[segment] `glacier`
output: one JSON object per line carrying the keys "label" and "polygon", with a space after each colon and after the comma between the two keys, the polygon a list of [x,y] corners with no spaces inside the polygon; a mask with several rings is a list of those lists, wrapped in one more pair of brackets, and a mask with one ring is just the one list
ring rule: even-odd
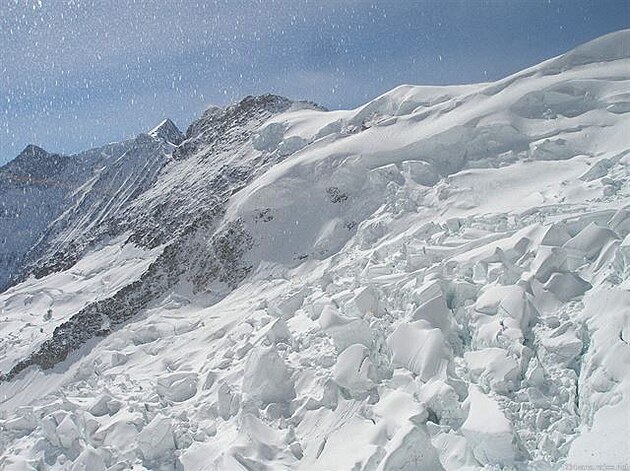
{"label": "glacier", "polygon": [[250,97],[225,108],[210,107],[183,133],[168,119],[136,138],[65,157],[31,145],[0,170],[0,458],[4,470],[382,470],[571,469],[630,465],[630,110],[630,29],[604,36],[497,82],[443,87],[403,85],[356,109],[329,111],[315,104],[269,95]]}

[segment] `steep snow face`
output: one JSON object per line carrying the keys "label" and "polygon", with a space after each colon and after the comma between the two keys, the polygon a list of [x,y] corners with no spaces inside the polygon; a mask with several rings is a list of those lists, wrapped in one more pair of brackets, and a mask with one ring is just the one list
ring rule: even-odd
{"label": "steep snow face", "polygon": [[1,357],[0,410],[0,464],[3,469],[347,469],[364,470],[555,469],[577,465],[616,466],[630,462],[628,411],[630,396],[630,297],[630,185],[629,30],[606,36],[496,83],[449,87],[400,87],[355,110],[330,112],[275,96],[250,97],[226,109],[212,108],[190,126],[182,143],[166,121],[133,145],[147,151],[128,150],[77,191],[78,201],[51,225],[54,241],[80,240],[71,257],[55,264],[44,252],[39,264],[51,273],[19,283],[0,296]]}
{"label": "steep snow face", "polygon": [[[354,228],[381,207],[389,195],[427,210],[440,207],[441,217],[464,215],[471,212],[517,209],[562,201],[582,202],[593,189],[593,184],[564,190],[559,181],[579,175],[591,182],[598,180],[604,185],[598,196],[615,198],[619,186],[607,171],[624,156],[627,146],[627,115],[616,112],[622,105],[627,87],[627,58],[610,60],[606,54],[596,55],[627,41],[627,34],[621,32],[495,84],[449,87],[401,87],[354,111],[326,113],[314,110],[302,110],[277,116],[259,131],[257,138],[265,152],[282,154],[289,148],[291,157],[267,173],[234,198],[228,216],[245,221],[248,231],[257,234],[258,245],[251,255],[254,265],[260,260],[287,263],[309,257],[324,258],[338,251],[354,234]],[[500,188],[493,169],[509,166]],[[581,65],[553,74],[558,65],[577,61]],[[262,210],[270,222],[261,225],[259,215]],[[467,188],[472,181],[482,182],[483,188]],[[504,198],[496,198],[495,191],[507,193]],[[277,237],[282,230],[286,237]]]}
{"label": "steep snow face", "polygon": [[[42,343],[40,348],[14,365],[4,378],[12,378],[33,364],[48,368],[66,359],[69,354],[97,336],[106,335],[138,312],[156,297],[178,285],[189,285],[195,293],[215,283],[212,290],[212,299],[220,298],[246,276],[253,267],[242,258],[246,251],[251,248],[253,239],[238,219],[220,224],[229,198],[255,177],[263,173],[282,157],[275,155],[266,155],[254,150],[252,142],[255,129],[272,116],[292,108],[318,108],[307,103],[293,103],[282,97],[265,95],[260,97],[247,97],[239,103],[224,110],[209,109],[201,119],[192,124],[187,133],[189,137],[162,167],[159,163],[164,156],[162,142],[145,135],[129,142],[129,149],[79,194],[79,203],[71,208],[49,229],[50,239],[32,249],[36,252],[42,246],[53,255],[39,257],[32,268],[26,268],[37,277],[68,268],[91,247],[105,243],[113,237],[127,234],[127,243],[149,249],[161,246],[167,247],[141,278],[108,298],[87,301],[83,308],[55,329],[51,338]],[[116,191],[101,191],[111,187]]]}

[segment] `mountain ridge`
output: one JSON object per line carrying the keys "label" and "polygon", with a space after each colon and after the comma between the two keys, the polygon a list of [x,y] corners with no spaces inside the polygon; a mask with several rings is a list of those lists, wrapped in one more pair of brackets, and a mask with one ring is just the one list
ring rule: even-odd
{"label": "mountain ridge", "polygon": [[[20,275],[0,296],[5,344],[0,346],[1,438],[17,452],[0,456],[5,468],[44,459],[48,466],[63,465],[152,469],[265,469],[492,469],[497,467],[557,469],[565,463],[592,464],[605,457],[623,464],[630,454],[618,438],[627,435],[622,412],[630,402],[630,377],[618,366],[628,359],[627,339],[630,201],[627,89],[630,78],[629,30],[609,35],[497,82],[449,87],[400,86],[355,109],[335,111],[269,94],[246,98],[226,108],[210,107],[182,133],[168,120],[135,139],[73,156],[87,165],[71,188],[21,196],[17,185],[2,201],[6,221],[31,220],[19,210],[49,200],[51,211],[35,219],[33,245],[16,252]],[[342,437],[356,438],[356,447],[349,451]],[[606,304],[605,319],[597,305]]]}

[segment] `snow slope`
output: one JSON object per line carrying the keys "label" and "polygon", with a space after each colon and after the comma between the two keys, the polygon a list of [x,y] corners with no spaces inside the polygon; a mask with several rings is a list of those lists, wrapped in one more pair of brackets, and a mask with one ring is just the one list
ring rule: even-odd
{"label": "snow slope", "polygon": [[[15,265],[33,275],[0,294],[0,445],[2,469],[119,470],[135,469],[238,470],[287,469],[307,470],[534,469],[629,465],[630,326],[630,31],[618,31],[495,83],[448,87],[402,86],[355,110],[331,111],[269,95],[248,98],[226,109],[211,108],[181,136],[169,120],[138,140],[143,152],[124,154],[102,171],[93,173],[73,205],[47,225],[50,234],[30,264]],[[0,226],[4,238],[12,240],[11,226]],[[25,204],[15,192],[6,201]],[[66,257],[68,240],[79,240]]]}

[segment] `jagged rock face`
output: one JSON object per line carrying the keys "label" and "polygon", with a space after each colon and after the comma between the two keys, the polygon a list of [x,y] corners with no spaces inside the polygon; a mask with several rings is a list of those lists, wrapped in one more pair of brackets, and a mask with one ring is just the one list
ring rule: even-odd
{"label": "jagged rock face", "polygon": [[629,81],[628,31],[610,35],[496,83],[451,87],[400,87],[355,110],[328,112],[316,106],[269,95],[248,98],[226,109],[210,108],[182,136],[168,120],[138,139],[69,157],[52,156],[34,147],[1,170],[29,167],[32,176],[54,171],[63,180],[74,161],[86,162],[71,191],[55,194],[33,177],[8,186],[14,209],[26,205],[19,192],[52,201],[57,215],[39,223],[37,236],[15,265],[33,276],[0,293],[0,411],[0,442],[10,445],[0,453],[0,468],[70,466],[98,469],[354,469],[366,470],[465,469],[557,469],[563,465],[625,464],[628,460],[625,413],[630,403],[629,347],[630,196],[627,89]]}
{"label": "jagged rock face", "polygon": [[[166,249],[141,279],[121,290],[111,298],[88,305],[69,320],[55,328],[52,338],[42,344],[38,351],[16,364],[4,375],[8,380],[33,364],[49,369],[90,339],[108,334],[161,293],[170,289],[183,278],[190,281],[196,290],[203,290],[210,282],[218,282],[233,287],[247,275],[252,266],[241,261],[252,244],[250,235],[242,229],[242,223],[234,221],[210,237],[218,217],[222,216],[228,199],[258,173],[267,169],[265,163],[232,168],[226,163],[217,168],[216,163],[225,152],[246,152],[254,130],[274,113],[287,110],[293,103],[284,98],[267,95],[260,97],[249,97],[221,112],[208,113],[190,127],[198,133],[185,142],[193,141],[195,146],[176,148],[180,158],[166,167],[168,146],[179,138],[173,123],[167,120],[150,132],[127,143],[125,151],[102,168],[79,190],[63,215],[49,225],[47,233],[32,250],[36,262],[25,267],[25,272],[41,277],[70,267],[92,246],[104,239],[127,234],[129,242],[149,248],[166,245]],[[204,145],[204,154],[198,157],[193,149]],[[197,183],[188,179],[191,172],[197,173]],[[168,192],[161,186],[162,182],[168,186]],[[208,179],[199,178],[204,172]],[[183,154],[186,148],[190,155]]]}
{"label": "jagged rock face", "polygon": [[190,227],[212,218],[222,210],[227,200],[257,174],[263,173],[271,162],[265,162],[260,154],[252,154],[250,141],[255,131],[274,114],[288,109],[292,103],[287,99],[270,95],[258,97],[247,97],[239,103],[224,109],[210,109],[189,127],[185,140],[173,153],[173,160],[169,162],[159,180],[150,188],[127,210],[120,213],[113,223],[117,231],[132,230],[132,240],[144,245],[154,246],[175,238]]}
{"label": "jagged rock face", "polygon": [[[227,200],[248,181],[267,170],[269,166],[286,157],[286,153],[252,152],[251,141],[254,134],[268,118],[291,108],[324,110],[313,103],[294,103],[285,98],[271,95],[247,97],[237,104],[223,109],[211,108],[189,128],[185,137],[170,120],[165,120],[147,134],[123,143],[110,145],[68,157],[49,154],[31,145],[14,161],[3,168],[3,174],[15,191],[6,194],[5,212],[18,226],[23,225],[25,237],[6,240],[3,245],[7,269],[0,286],[15,283],[30,274],[40,277],[70,267],[79,260],[86,250],[104,238],[117,236],[128,231],[131,242],[151,248],[177,239],[179,235],[221,213]],[[36,192],[32,199],[18,194],[29,180],[33,182],[26,192]],[[28,209],[36,212],[35,217],[29,214]],[[7,222],[7,235],[12,226]]]}
{"label": "jagged rock face", "polygon": [[68,157],[49,153],[35,146],[28,146],[16,159],[0,168],[0,218],[2,230],[0,234],[0,289],[6,287],[15,276],[21,270],[28,252],[44,234],[47,228],[62,212],[67,199],[85,180],[93,170],[94,163],[79,156]]}
{"label": "jagged rock face", "polygon": [[111,222],[140,195],[154,184],[168,157],[170,144],[159,137],[152,138],[146,135],[141,136],[128,142],[114,154],[105,159],[66,200],[63,213],[47,227],[47,231],[29,253],[30,263],[21,273],[31,273],[38,277],[72,266],[83,254],[87,248],[103,238],[119,235]]}
{"label": "jagged rock face", "polygon": [[201,118],[191,124],[186,133],[186,143],[173,155],[177,159],[182,159],[194,154],[198,151],[209,154],[208,158],[234,146],[234,144],[242,141],[245,133],[263,122],[273,114],[285,111],[292,105],[291,101],[285,98],[272,95],[264,95],[256,97],[247,97],[237,104],[224,109],[212,107],[205,111]]}
{"label": "jagged rock face", "polygon": [[180,144],[185,138],[185,137],[177,127],[170,119],[166,119],[147,134],[150,136],[159,139],[166,143],[176,146]]}
{"label": "jagged rock face", "polygon": [[[12,215],[16,224],[25,226],[23,239],[13,238],[3,244],[10,253],[16,252],[13,248],[16,239],[22,240],[22,253],[19,257],[20,262],[7,277],[6,283],[15,283],[29,274],[40,276],[69,267],[79,259],[84,249],[104,234],[105,221],[151,184],[164,162],[165,154],[161,152],[162,142],[142,135],[133,140],[96,149],[72,156],[55,156],[50,160],[61,163],[53,169],[45,151],[30,152],[31,145],[18,158],[1,169],[5,175],[15,175],[3,196],[4,207],[17,206]],[[25,174],[32,174],[37,180],[27,190],[23,189]],[[21,163],[17,168],[13,168],[15,162]],[[48,210],[41,211],[42,206]]]}

